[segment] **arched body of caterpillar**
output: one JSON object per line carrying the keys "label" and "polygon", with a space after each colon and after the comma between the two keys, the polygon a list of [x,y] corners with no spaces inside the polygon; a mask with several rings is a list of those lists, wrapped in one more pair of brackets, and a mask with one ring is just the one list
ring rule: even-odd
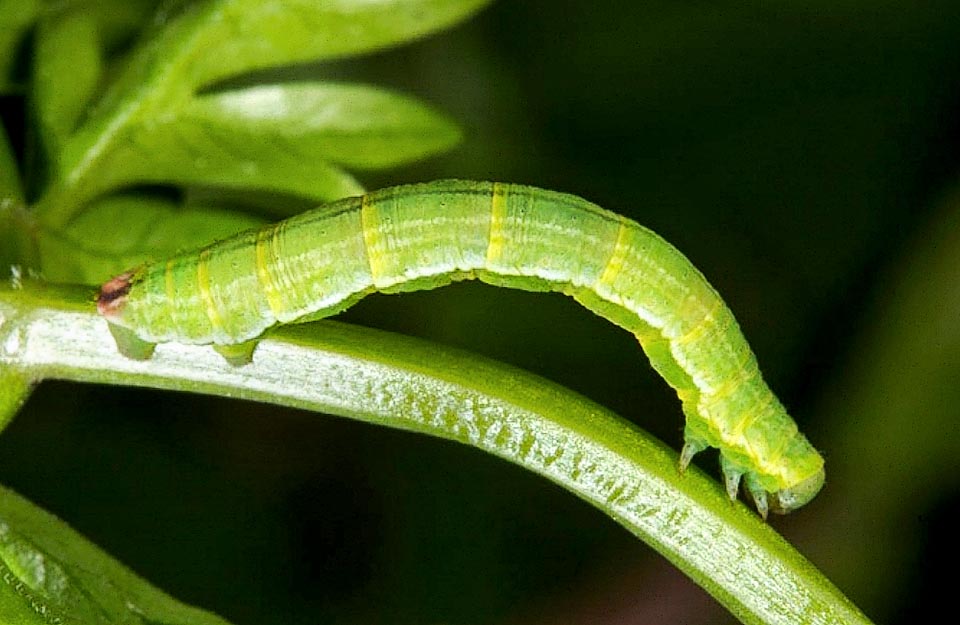
{"label": "arched body of caterpillar", "polygon": [[784,513],[808,502],[824,483],[823,459],[802,434],[763,380],[755,358],[730,310],[702,275],[679,251],[647,228],[575,196],[520,185],[461,181],[440,182],[394,187],[337,202],[160,263],[149,264],[110,280],[101,289],[98,305],[126,354],[146,357],[155,342],[212,344],[233,361],[248,359],[257,338],[270,326],[308,321],[338,313],[372,291],[391,293],[434,288],[472,277],[493,285],[532,291],[558,291],[573,297],[588,309],[635,334],[652,365],[679,394],[686,418],[681,470],[701,449],[719,447],[728,494],[735,498],[742,477],[763,517],[769,508]]}

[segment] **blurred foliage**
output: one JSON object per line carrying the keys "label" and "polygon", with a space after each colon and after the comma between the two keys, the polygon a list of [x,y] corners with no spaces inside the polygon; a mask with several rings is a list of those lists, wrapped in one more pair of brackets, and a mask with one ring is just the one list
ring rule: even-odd
{"label": "blurred foliage", "polygon": [[2,519],[0,571],[5,587],[0,600],[0,619],[10,625],[25,625],[31,623],[81,623],[85,625],[110,625],[114,623],[168,623],[172,625],[230,625],[218,617],[181,604],[153,588],[116,562],[111,560],[57,519],[6,489],[0,486],[0,515]]}
{"label": "blurred foliage", "polygon": [[[960,5],[953,0],[750,2],[583,2],[501,0],[471,21],[411,46],[356,59],[263,72],[270,79],[316,78],[363,81],[417,94],[462,123],[466,140],[453,155],[362,178],[365,187],[451,176],[521,182],[575,193],[646,224],[685,251],[733,308],[770,382],[827,459],[828,484],[821,496],[797,514],[773,522],[877,622],[912,622],[950,600],[929,564],[957,547],[947,524],[957,506],[955,411],[960,364],[956,300],[960,286],[956,183],[960,160]],[[0,469],[4,483],[56,514],[170,594],[239,623],[427,623],[728,622],[731,618],[644,546],[599,513],[533,476],[466,448],[402,433],[258,405],[140,391],[45,383],[0,439]],[[434,292],[369,298],[343,316],[351,321],[441,340],[534,370],[627,416],[656,415],[641,426],[679,447],[681,416],[675,398],[649,369],[633,339],[562,298],[459,285]],[[0,100],[12,142],[19,150],[27,141],[15,115],[16,95]],[[120,47],[127,31],[114,25],[109,40]]]}

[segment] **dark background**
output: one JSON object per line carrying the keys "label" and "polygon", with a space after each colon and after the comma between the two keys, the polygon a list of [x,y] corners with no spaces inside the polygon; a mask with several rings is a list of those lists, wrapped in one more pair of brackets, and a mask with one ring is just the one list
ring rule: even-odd
{"label": "dark background", "polygon": [[[724,295],[759,358],[767,379],[827,459],[828,487],[804,510],[770,521],[878,623],[914,622],[924,610],[955,609],[937,565],[951,566],[957,549],[960,353],[960,5],[957,1],[872,0],[574,2],[501,0],[466,24],[418,43],[351,62],[302,69],[301,73],[365,79],[421,96],[460,120],[468,135],[457,151],[402,170],[362,177],[369,187],[449,176],[519,182],[576,193],[651,227],[684,251]],[[467,447],[336,418],[241,402],[128,389],[45,383],[0,439],[2,482],[61,517],[139,573],[177,597],[244,625],[328,623],[729,623],[732,617],[652,551],[604,515],[543,480]],[[676,398],[650,369],[633,338],[560,296],[512,292],[463,283],[434,292],[368,298],[341,318],[462,347],[530,369],[603,403],[679,449],[682,418]],[[715,454],[704,453],[698,463],[718,475]]]}

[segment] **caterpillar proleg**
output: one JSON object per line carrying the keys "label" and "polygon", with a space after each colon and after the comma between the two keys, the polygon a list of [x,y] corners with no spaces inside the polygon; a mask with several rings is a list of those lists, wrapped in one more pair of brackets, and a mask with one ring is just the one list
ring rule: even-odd
{"label": "caterpillar proleg", "polygon": [[656,371],[678,392],[686,419],[680,465],[683,470],[695,454],[708,447],[718,447],[728,494],[735,499],[742,478],[764,518],[768,509],[784,513],[808,503],[824,484],[823,462],[763,380],[755,358],[729,309],[699,271],[674,247],[645,227],[575,196],[520,185],[452,180],[390,188],[342,200],[255,231],[119,275],[102,286],[97,307],[110,324],[122,350],[131,355],[130,342],[148,345],[163,342],[212,344],[235,361],[248,356],[257,338],[270,326],[308,321],[336,314],[371,292],[398,292],[437,288],[457,280],[477,279],[495,286],[566,293],[592,311],[635,335]]}

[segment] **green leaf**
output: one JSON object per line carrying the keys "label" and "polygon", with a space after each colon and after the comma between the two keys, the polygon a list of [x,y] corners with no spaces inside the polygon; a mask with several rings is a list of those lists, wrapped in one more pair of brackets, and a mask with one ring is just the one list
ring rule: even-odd
{"label": "green leaf", "polygon": [[188,124],[181,127],[162,123],[152,126],[151,131],[139,133],[128,143],[101,163],[102,175],[86,190],[98,193],[134,183],[165,183],[181,185],[219,186],[231,189],[271,191],[299,195],[319,203],[363,193],[364,188],[353,176],[338,166],[319,160],[306,160],[294,152],[286,150],[282,140],[264,135],[253,139],[232,134],[229,130]]}
{"label": "green leaf", "polygon": [[41,139],[50,158],[56,158],[64,141],[74,129],[88,105],[97,87],[101,72],[101,60],[96,23],[87,12],[75,8],[46,14],[37,28],[34,60],[33,93],[33,103],[38,120]]}
{"label": "green leaf", "polygon": [[404,164],[449,148],[459,140],[460,134],[455,124],[442,114],[412,98],[371,86],[325,83],[293,83],[260,86],[220,92],[196,98],[185,110],[170,131],[193,127],[198,135],[204,129],[236,137],[239,145],[268,140],[275,148],[309,161],[329,161],[351,168],[382,168]]}
{"label": "green leaf", "polygon": [[[260,68],[298,62],[322,60],[366,52],[417,38],[465,18],[490,0],[293,0],[211,0],[200,3],[184,3],[177,14],[164,15],[164,26],[145,39],[90,118],[64,147],[57,178],[52,189],[37,202],[36,210],[45,222],[63,227],[85,201],[143,173],[137,170],[137,160],[128,171],[126,157],[117,155],[124,150],[151,150],[153,145],[131,145],[150,133],[150,126],[175,118],[188,106],[198,88],[219,79]],[[194,149],[184,148],[184,154],[202,152],[208,155],[183,171],[182,161],[158,164],[159,179],[181,181],[243,186],[284,190],[294,188],[292,177],[283,175],[295,166],[303,172],[304,165],[282,156],[268,168],[251,170],[249,159],[230,160],[222,167],[210,165],[209,159],[236,148],[227,142],[226,151],[203,142],[223,138],[202,136]],[[359,187],[338,170],[315,163],[317,183],[309,189],[311,197],[329,199],[351,193]],[[280,180],[273,186],[265,186],[276,174]]]}
{"label": "green leaf", "polygon": [[6,625],[48,625],[55,622],[65,625],[230,625],[215,615],[180,603],[147,583],[93,545],[61,521],[4,487],[0,487],[0,621]]}
{"label": "green leaf", "polygon": [[38,16],[41,6],[39,0],[0,0],[0,93],[6,93],[14,90],[13,78],[12,74],[17,57],[17,51],[27,30]]}
{"label": "green leaf", "polygon": [[340,58],[376,50],[416,39],[465,19],[491,0],[325,0],[321,2],[314,0],[220,0],[211,3],[208,10],[196,14],[193,31],[196,35],[189,52],[193,57],[188,72],[190,82],[196,86],[255,69],[301,62]]}
{"label": "green leaf", "polygon": [[[120,356],[103,319],[95,313],[89,292],[33,285],[18,291],[0,289],[0,310],[11,310],[7,324],[0,323],[0,364],[35,377],[143,386],[215,394],[330,413],[458,441],[517,464],[556,483],[597,507],[677,565],[746,624],[866,625],[870,621],[800,554],[742,503],[730,503],[721,485],[694,469],[679,474],[677,453],[612,413],[574,393],[506,365],[414,339],[327,321],[308,326],[283,327],[258,343],[252,362],[241,367],[229,365],[208,346],[161,344],[152,358],[141,362]],[[10,336],[24,337],[4,352]]]}
{"label": "green leaf", "polygon": [[243,213],[196,205],[184,207],[169,199],[145,196],[117,195],[105,197],[93,203],[71,223],[70,231],[63,233],[43,229],[38,237],[44,276],[50,281],[89,284],[100,284],[108,278],[147,261],[171,256],[180,251],[197,247],[262,224],[262,220]]}
{"label": "green leaf", "polygon": [[408,162],[449,147],[459,139],[458,129],[441,114],[411,98],[368,86],[313,83],[295,83],[252,87],[199,96],[183,106],[182,110],[134,130],[130,139],[101,164],[109,173],[98,182],[104,189],[137,182],[218,186],[237,189],[255,189],[287,193],[320,202],[363,193],[363,187],[338,165],[366,168],[388,167]]}

